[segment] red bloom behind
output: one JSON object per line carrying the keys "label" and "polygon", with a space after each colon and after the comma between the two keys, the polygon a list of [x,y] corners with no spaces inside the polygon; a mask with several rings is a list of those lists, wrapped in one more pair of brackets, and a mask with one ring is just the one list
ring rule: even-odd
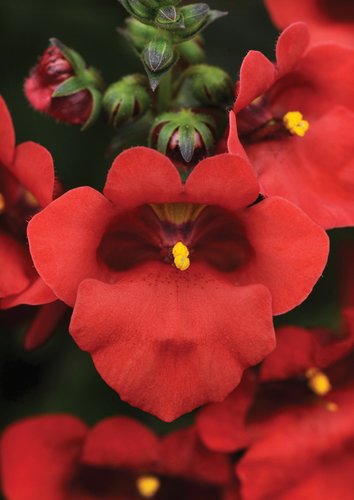
{"label": "red bloom behind", "polygon": [[348,45],[354,47],[354,5],[352,0],[313,0],[264,0],[265,4],[274,23],[277,27],[282,29],[286,27],[290,24],[297,21],[303,21],[307,23],[311,31],[311,38],[313,42],[324,41],[330,40]]}
{"label": "red bloom behind", "polygon": [[139,500],[152,497],[156,500],[170,500],[182,498],[188,500],[237,500],[237,490],[232,484],[232,469],[227,456],[209,451],[201,445],[193,428],[175,432],[160,440],[147,428],[137,421],[126,417],[115,417],[104,420],[91,429],[78,419],[68,415],[53,415],[31,418],[14,424],[5,430],[1,445],[1,455],[3,490],[8,500],[96,500]]}
{"label": "red bloom behind", "polygon": [[[237,116],[238,134],[256,172],[264,195],[279,195],[297,204],[317,222],[326,228],[354,225],[354,206],[352,202],[352,195],[354,188],[354,143],[352,137],[354,122],[354,50],[333,44],[324,44],[308,49],[309,33],[303,22],[289,26],[281,35],[276,46],[277,64],[273,64],[258,51],[250,51],[245,58],[241,67],[234,110]],[[230,153],[234,152],[234,145],[238,145],[236,128],[232,122],[229,141]],[[231,122],[235,119],[231,113]]]}
{"label": "red bloom behind", "polygon": [[36,319],[26,338],[26,345],[31,348],[43,341],[50,332],[63,311],[63,305],[60,305],[52,291],[46,286],[34,268],[28,249],[26,233],[28,219],[52,201],[55,182],[53,162],[50,153],[43,147],[33,142],[25,142],[16,147],[14,130],[10,114],[2,97],[0,97],[0,245],[1,261],[7,264],[2,267],[0,275],[0,309],[7,309],[21,304],[36,305],[48,304],[39,311],[40,325]]}
{"label": "red bloom behind", "polygon": [[[200,161],[184,185],[170,160],[154,150],[140,147],[128,150],[117,157],[109,173],[103,196],[92,188],[84,187],[69,191],[32,219],[29,228],[30,249],[38,271],[57,296],[75,308],[69,331],[79,346],[90,353],[101,376],[127,401],[166,420],[171,420],[209,401],[222,400],[237,384],[244,369],[259,362],[275,347],[271,314],[280,314],[296,306],[308,295],[322,271],[327,259],[328,241],[324,232],[298,209],[283,199],[271,198],[249,206],[258,196],[258,187],[250,166],[239,157],[227,154]],[[175,255],[178,241],[183,251]]]}

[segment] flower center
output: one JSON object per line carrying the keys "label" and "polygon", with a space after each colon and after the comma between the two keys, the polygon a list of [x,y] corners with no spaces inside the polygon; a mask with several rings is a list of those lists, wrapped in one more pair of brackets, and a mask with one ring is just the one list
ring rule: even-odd
{"label": "flower center", "polygon": [[305,120],[301,112],[297,111],[288,111],[283,116],[277,111],[273,110],[267,96],[260,96],[244,109],[238,113],[238,124],[239,134],[242,141],[249,144],[267,140],[274,140],[291,136],[304,137],[310,126],[309,122]]}
{"label": "flower center", "polygon": [[144,498],[151,498],[155,496],[160,487],[160,481],[156,476],[150,475],[145,475],[137,478],[136,483],[137,489],[140,495]]}
{"label": "flower center", "polygon": [[97,251],[97,257],[102,260],[106,266],[115,271],[124,271],[147,261],[158,261],[173,266],[176,270],[185,271],[190,267],[191,262],[204,262],[221,271],[226,272],[234,271],[242,265],[253,255],[253,250],[248,242],[245,230],[236,215],[218,207],[181,203],[169,203],[156,205],[145,205],[121,214],[111,222],[104,233]]}

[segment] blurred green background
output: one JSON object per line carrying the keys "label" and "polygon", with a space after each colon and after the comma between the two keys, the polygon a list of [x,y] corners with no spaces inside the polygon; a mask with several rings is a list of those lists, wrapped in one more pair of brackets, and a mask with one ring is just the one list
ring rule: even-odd
{"label": "blurred green background", "polygon": [[[49,38],[54,36],[79,52],[88,63],[100,69],[107,83],[132,72],[142,71],[142,66],[124,39],[116,33],[116,28],[123,25],[126,13],[116,0],[65,0],[50,2],[46,0],[0,0],[1,67],[0,90],[12,113],[18,141],[33,140],[47,147],[54,157],[57,175],[61,178],[66,189],[87,184],[101,189],[109,166],[106,149],[113,136],[112,130],[101,120],[84,134],[77,128],[60,124],[31,110],[24,97],[22,89],[24,79],[46,46]],[[47,344],[35,352],[25,353],[21,346],[24,324],[19,329],[17,321],[25,311],[21,308],[10,314],[0,314],[1,427],[23,416],[51,412],[72,412],[91,424],[109,415],[126,413],[137,416],[160,432],[183,425],[191,419],[188,415],[172,425],[168,425],[121,402],[116,394],[106,386],[94,369],[89,355],[80,351],[67,333],[67,320]],[[272,59],[277,33],[271,24],[261,0],[215,0],[210,7],[230,12],[228,16],[216,22],[204,32],[209,63],[221,66],[236,80],[241,60],[249,49],[259,49]],[[307,325],[335,325],[338,320],[338,293],[336,259],[341,241],[351,237],[351,231],[337,230],[334,235],[330,263],[310,299],[295,311],[276,320],[279,323],[291,322]]]}

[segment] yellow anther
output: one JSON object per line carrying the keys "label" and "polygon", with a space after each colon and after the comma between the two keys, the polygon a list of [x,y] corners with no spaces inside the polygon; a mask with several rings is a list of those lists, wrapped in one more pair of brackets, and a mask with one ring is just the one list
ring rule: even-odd
{"label": "yellow anther", "polygon": [[295,111],[288,111],[283,117],[283,121],[284,125],[289,132],[294,135],[301,137],[305,135],[308,130],[310,125],[308,121],[303,119],[302,113]]}
{"label": "yellow anther", "polygon": [[306,372],[306,376],[308,379],[308,385],[313,392],[319,396],[323,396],[327,394],[332,388],[330,381],[326,374],[316,368],[311,368]]}
{"label": "yellow anther", "polygon": [[179,241],[174,245],[172,249],[172,253],[174,257],[180,256],[187,257],[189,256],[189,252],[187,247],[181,242]]}
{"label": "yellow anther", "polygon": [[189,268],[190,264],[190,260],[189,258],[184,256],[179,255],[174,258],[174,263],[177,268],[178,269],[182,271],[186,270]]}
{"label": "yellow anther", "polygon": [[137,478],[136,483],[137,488],[140,495],[144,498],[151,498],[156,494],[160,487],[160,482],[158,478],[152,475],[145,475]]}
{"label": "yellow anther", "polygon": [[184,271],[184,270],[188,269],[190,265],[189,252],[188,248],[181,242],[179,241],[174,245],[172,249],[172,253],[174,258],[174,263],[177,269]]}
{"label": "yellow anther", "polygon": [[5,205],[6,207],[5,200],[4,196],[0,193],[0,214],[4,212],[5,210]]}

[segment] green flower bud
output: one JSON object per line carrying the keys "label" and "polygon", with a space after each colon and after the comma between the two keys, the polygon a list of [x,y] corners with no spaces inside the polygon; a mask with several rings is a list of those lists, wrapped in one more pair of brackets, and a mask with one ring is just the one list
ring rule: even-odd
{"label": "green flower bud", "polygon": [[109,86],[104,95],[103,100],[103,106],[110,122],[115,127],[130,120],[134,120],[145,114],[151,105],[151,101],[147,78],[143,75],[136,74],[127,76]]}
{"label": "green flower bud", "polygon": [[165,39],[155,39],[150,41],[144,49],[142,53],[142,59],[149,78],[152,90],[155,90],[161,78],[175,63],[177,59],[177,55],[171,43]]}
{"label": "green flower bud", "polygon": [[191,78],[191,89],[194,97],[202,104],[206,106],[212,105],[216,106],[221,105],[225,105],[232,102],[233,96],[233,86],[231,78],[225,71],[220,68],[203,64],[202,64],[191,67],[185,74]]}
{"label": "green flower bud", "polygon": [[215,143],[215,122],[211,116],[195,113],[189,109],[183,109],[178,112],[172,113],[165,113],[157,117],[151,130],[149,139],[150,145],[162,153],[167,155],[180,164],[192,166],[206,156],[211,154]]}
{"label": "green flower bud", "polygon": [[214,10],[210,10],[209,6],[203,2],[189,5],[180,8],[180,12],[183,22],[183,28],[174,33],[174,38],[175,44],[192,38],[201,31],[208,25],[215,20],[227,14],[228,13]]}

